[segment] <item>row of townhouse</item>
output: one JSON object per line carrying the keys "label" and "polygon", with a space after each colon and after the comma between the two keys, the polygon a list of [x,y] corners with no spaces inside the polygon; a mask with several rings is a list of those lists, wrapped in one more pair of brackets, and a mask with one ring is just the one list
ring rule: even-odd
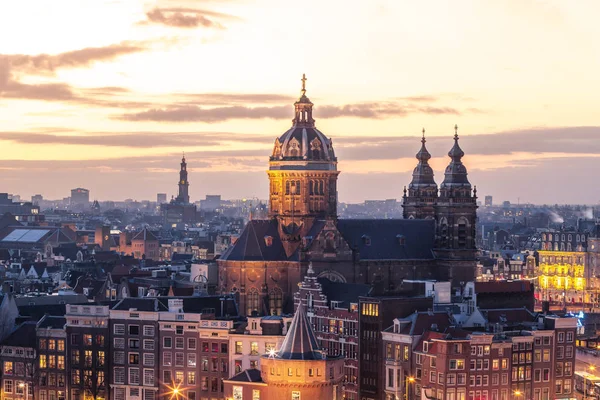
{"label": "row of townhouse", "polygon": [[[39,322],[23,322],[0,346],[0,364],[2,368],[2,400],[156,400],[163,397],[194,400],[224,400],[224,380],[243,370],[260,367],[260,358],[280,346],[290,319],[279,317],[250,318],[247,323],[236,318],[216,318],[215,309],[206,306],[211,304],[210,298],[187,297],[183,298],[125,298],[113,306],[92,304],[66,306],[66,315],[62,317],[44,316]],[[224,305],[226,313],[230,305]]]}
{"label": "row of townhouse", "polygon": [[386,400],[395,400],[401,398],[451,400],[498,400],[521,399],[545,400],[574,398],[575,340],[577,322],[575,318],[541,315],[529,323],[520,320],[514,321],[519,327],[513,330],[504,330],[496,332],[470,331],[455,327],[451,317],[445,312],[425,312],[413,314],[407,318],[396,319],[391,327],[382,333]]}

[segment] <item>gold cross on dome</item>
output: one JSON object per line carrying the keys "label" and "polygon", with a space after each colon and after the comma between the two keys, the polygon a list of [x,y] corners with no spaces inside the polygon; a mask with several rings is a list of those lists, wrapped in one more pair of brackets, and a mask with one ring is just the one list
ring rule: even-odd
{"label": "gold cross on dome", "polygon": [[302,82],[302,91],[305,92],[306,90],[305,86],[307,78],[306,77],[304,73],[301,80]]}

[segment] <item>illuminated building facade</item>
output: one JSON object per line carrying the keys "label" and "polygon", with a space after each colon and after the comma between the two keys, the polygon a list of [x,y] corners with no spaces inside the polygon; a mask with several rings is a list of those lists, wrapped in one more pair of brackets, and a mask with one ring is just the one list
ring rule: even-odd
{"label": "illuminated building facade", "polygon": [[594,292],[588,291],[595,279],[590,270],[588,251],[588,233],[576,231],[548,231],[541,233],[541,249],[539,253],[539,264],[537,270],[539,282],[538,300],[548,301],[552,304],[567,306],[582,306],[588,303],[594,302]]}
{"label": "illuminated building facade", "polygon": [[386,290],[394,291],[404,279],[430,279],[453,282],[456,287],[475,278],[477,251],[475,244],[476,192],[467,179],[467,171],[462,161],[464,154],[458,143],[458,136],[455,129],[454,145],[448,154],[451,159],[439,190],[433,179],[433,172],[427,163],[430,157],[423,138],[421,150],[417,156],[419,162],[404,200],[405,219],[366,220],[354,219],[338,219],[337,214],[337,160],[331,140],[316,128],[313,112],[313,104],[306,95],[305,80],[303,76],[301,96],[294,104],[295,115],[290,129],[276,139],[269,163],[269,220],[250,220],[237,241],[225,251],[217,261],[219,268],[219,292],[225,294],[234,293],[244,314],[275,315],[293,311],[293,294],[306,274],[310,262],[317,277],[326,277],[332,281],[365,284],[381,281]]}

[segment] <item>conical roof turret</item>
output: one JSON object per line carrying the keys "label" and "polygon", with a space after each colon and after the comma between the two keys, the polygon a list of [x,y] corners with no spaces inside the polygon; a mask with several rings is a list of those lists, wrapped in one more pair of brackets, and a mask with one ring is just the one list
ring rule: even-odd
{"label": "conical roof turret", "polygon": [[293,318],[285,338],[280,348],[275,357],[279,359],[298,360],[323,360],[326,358],[319,346],[314,332],[311,325],[308,320],[302,303],[300,303]]}

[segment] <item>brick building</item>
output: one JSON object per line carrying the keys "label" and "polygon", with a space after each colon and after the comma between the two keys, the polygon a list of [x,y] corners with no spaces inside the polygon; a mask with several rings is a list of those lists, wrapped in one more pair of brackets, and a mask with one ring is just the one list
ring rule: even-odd
{"label": "brick building", "polygon": [[37,338],[38,368],[34,371],[36,378],[35,396],[36,400],[66,400],[67,381],[66,366],[69,361],[66,349],[66,333],[65,329],[66,319],[63,317],[50,316],[46,315],[37,323],[36,332]]}
{"label": "brick building", "polygon": [[110,338],[109,325],[109,307],[97,305],[68,305],[66,315],[66,335],[67,339],[66,348],[69,361],[66,367],[68,379],[67,389],[70,400],[81,400],[90,398],[101,399],[108,399],[108,387],[109,367],[108,356],[110,349],[109,342]]}
{"label": "brick building", "polygon": [[36,378],[35,373],[37,360],[36,343],[36,322],[24,322],[15,329],[0,345],[0,355],[2,363],[1,387],[0,388],[3,400],[25,400],[33,398]]}
{"label": "brick building", "polygon": [[158,319],[159,311],[165,311],[164,305],[155,298],[126,298],[117,303],[110,311],[111,357],[112,370],[110,387],[111,391],[111,398],[117,400],[156,400],[160,379],[158,362],[159,356],[157,339],[158,335]]}
{"label": "brick building", "polygon": [[561,318],[554,316],[540,316],[527,321],[513,320],[512,329],[493,331],[469,331],[454,327],[454,322],[448,314],[430,313],[416,313],[407,318],[396,319],[393,325],[383,333],[384,349],[382,356],[385,360],[385,396],[380,398],[388,400],[402,398],[407,394],[410,399],[470,400],[479,399],[491,400],[532,399],[537,400],[568,399],[573,397],[573,378],[575,363],[574,340],[577,321],[573,318]]}

